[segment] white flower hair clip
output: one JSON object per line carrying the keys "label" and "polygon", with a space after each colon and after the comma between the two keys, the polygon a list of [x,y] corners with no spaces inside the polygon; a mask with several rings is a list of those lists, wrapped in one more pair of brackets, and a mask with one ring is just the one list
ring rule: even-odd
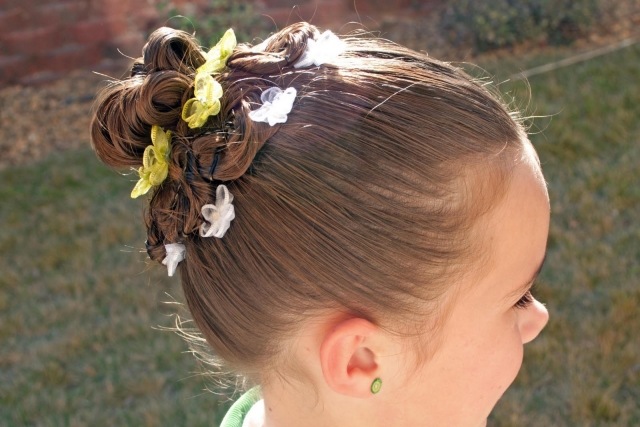
{"label": "white flower hair clip", "polygon": [[327,29],[317,40],[313,39],[309,39],[305,50],[298,60],[294,65],[294,68],[300,68],[309,67],[313,65],[318,66],[323,64],[332,62],[335,58],[343,53],[346,49],[346,44],[332,32]]}
{"label": "white flower hair clip", "polygon": [[168,276],[173,276],[178,265],[181,261],[185,259],[186,247],[181,243],[172,243],[168,244],[165,244],[166,257],[162,261],[163,265],[167,266],[168,272]]}
{"label": "white flower hair clip", "polygon": [[[225,185],[218,185],[216,192],[216,200],[215,204],[207,204],[202,207],[201,212],[206,221],[200,227],[200,235],[203,237],[215,237],[222,238],[230,226],[230,222],[235,218],[235,212],[233,204],[232,206],[233,197]],[[164,244],[166,255],[161,264],[166,265],[168,272],[168,276],[173,276],[180,262],[185,259],[186,251],[185,245],[181,243]]]}
{"label": "white flower hair clip", "polygon": [[291,87],[284,90],[277,87],[271,87],[262,92],[261,96],[262,106],[259,108],[250,112],[248,117],[255,122],[264,122],[272,126],[278,123],[285,123],[292,108],[297,92],[295,88]]}
{"label": "white flower hair clip", "polygon": [[200,236],[205,237],[212,237],[222,238],[230,226],[231,221],[235,218],[235,211],[232,203],[233,197],[226,186],[221,184],[216,188],[216,199],[215,204],[206,204],[201,209],[201,213],[205,221],[200,227]]}

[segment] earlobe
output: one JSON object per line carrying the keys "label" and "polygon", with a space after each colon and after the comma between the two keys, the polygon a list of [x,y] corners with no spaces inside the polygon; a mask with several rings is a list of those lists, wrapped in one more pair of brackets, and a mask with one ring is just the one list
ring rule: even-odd
{"label": "earlobe", "polygon": [[340,322],[333,326],[324,336],[320,349],[320,357],[323,376],[328,386],[337,393],[349,396],[362,398],[371,396],[371,384],[377,377],[379,373],[379,367],[376,361],[376,352],[374,343],[379,329],[369,321],[361,318],[352,318]]}

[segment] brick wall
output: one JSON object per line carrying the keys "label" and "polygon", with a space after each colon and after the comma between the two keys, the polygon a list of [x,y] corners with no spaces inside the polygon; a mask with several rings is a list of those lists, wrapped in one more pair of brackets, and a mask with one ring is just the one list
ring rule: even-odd
{"label": "brick wall", "polygon": [[[166,15],[158,11],[158,3],[162,0],[2,0],[0,13],[0,87],[12,84],[36,84],[53,80],[75,69],[84,68],[100,71],[104,69],[122,67],[123,55],[138,57],[147,34],[154,28],[165,23]],[[331,28],[339,26],[351,20],[367,21],[369,26],[382,14],[416,10],[416,6],[427,2],[414,0],[312,0],[253,0],[254,7],[280,27],[299,20],[310,20],[315,24]],[[172,0],[173,4],[180,10],[187,10],[196,16],[198,8],[206,5],[207,0]]]}
{"label": "brick wall", "polygon": [[15,83],[31,84],[54,79],[74,69],[103,65],[118,58],[118,48],[125,54],[138,55],[147,27],[158,20],[158,13],[153,3],[147,1],[123,0],[4,0],[0,10],[0,86]]}

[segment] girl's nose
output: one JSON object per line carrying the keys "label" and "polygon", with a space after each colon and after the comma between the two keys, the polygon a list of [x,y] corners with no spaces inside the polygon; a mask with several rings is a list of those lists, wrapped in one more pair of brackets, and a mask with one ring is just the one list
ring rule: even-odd
{"label": "girl's nose", "polygon": [[519,314],[519,322],[520,332],[523,344],[525,344],[535,339],[548,322],[549,318],[549,314],[545,306],[538,301],[534,299],[533,303],[525,310]]}

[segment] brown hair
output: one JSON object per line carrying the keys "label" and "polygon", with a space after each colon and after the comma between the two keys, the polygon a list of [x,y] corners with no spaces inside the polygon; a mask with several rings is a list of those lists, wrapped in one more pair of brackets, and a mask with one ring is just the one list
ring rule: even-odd
{"label": "brown hair", "polygon": [[[179,265],[186,302],[196,324],[215,353],[239,372],[253,373],[278,365],[286,339],[301,321],[320,310],[333,309],[361,316],[381,325],[390,321],[410,323],[424,313],[424,301],[437,301],[460,268],[478,258],[468,233],[478,213],[489,208],[492,197],[477,197],[480,186],[469,177],[506,176],[504,153],[520,148],[524,130],[497,98],[458,68],[384,40],[361,36],[345,37],[346,51],[329,65],[297,69],[292,66],[319,31],[313,26],[300,22],[283,29],[258,46],[239,45],[228,60],[226,69],[216,77],[223,87],[222,110],[199,129],[189,129],[180,116],[183,103],[193,96],[194,70],[204,62],[204,55],[190,34],[164,27],[154,32],[144,48],[142,60],[134,64],[131,77],[105,87],[99,98],[91,127],[92,144],[101,160],[112,167],[139,166],[154,123],[173,132],[169,178],[153,192],[145,215],[150,258],[160,261],[165,257],[164,243],[184,242],[187,258]],[[225,183],[234,197],[236,217],[224,238],[201,238],[196,230],[202,222],[200,207],[214,201],[217,184]],[[287,122],[276,126],[252,122],[247,114],[260,105],[260,92],[272,86],[297,88],[298,94]],[[208,171],[217,154],[219,160],[212,177]]]}

